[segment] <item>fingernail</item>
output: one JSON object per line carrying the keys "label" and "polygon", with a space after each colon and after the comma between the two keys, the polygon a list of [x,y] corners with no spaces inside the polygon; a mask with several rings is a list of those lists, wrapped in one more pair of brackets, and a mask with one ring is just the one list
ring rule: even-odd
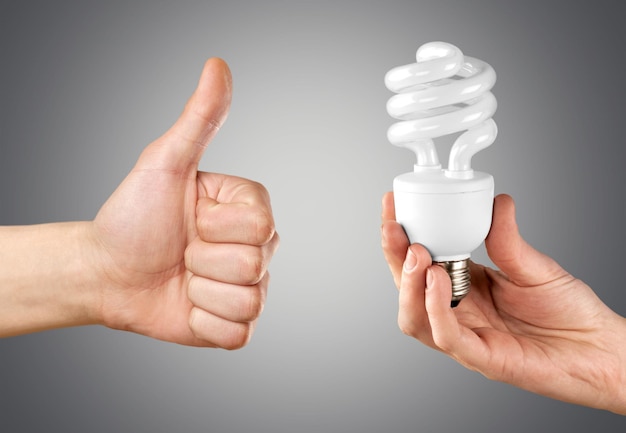
{"label": "fingernail", "polygon": [[434,277],[433,272],[429,267],[426,271],[426,287],[432,287],[434,282]]}
{"label": "fingernail", "polygon": [[407,255],[404,264],[404,269],[407,271],[411,271],[416,267],[417,263],[417,258],[415,254],[413,253],[411,249],[408,249]]}

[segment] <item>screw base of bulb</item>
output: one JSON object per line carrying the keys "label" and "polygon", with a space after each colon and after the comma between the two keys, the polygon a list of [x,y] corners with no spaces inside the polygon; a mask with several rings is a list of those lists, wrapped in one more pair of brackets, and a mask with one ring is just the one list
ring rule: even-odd
{"label": "screw base of bulb", "polygon": [[450,277],[452,286],[452,298],[451,307],[453,308],[459,305],[462,299],[469,293],[471,282],[469,264],[469,259],[463,259],[465,260],[436,262],[433,263],[442,267]]}

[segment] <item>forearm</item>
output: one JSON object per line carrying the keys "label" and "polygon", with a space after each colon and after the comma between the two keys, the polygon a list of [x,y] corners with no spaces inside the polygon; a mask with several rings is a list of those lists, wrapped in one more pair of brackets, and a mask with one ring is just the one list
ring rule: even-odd
{"label": "forearm", "polygon": [[96,313],[98,303],[98,283],[93,267],[89,264],[95,263],[90,235],[91,222],[74,222],[12,227],[0,227],[0,338],[49,329],[97,323]]}

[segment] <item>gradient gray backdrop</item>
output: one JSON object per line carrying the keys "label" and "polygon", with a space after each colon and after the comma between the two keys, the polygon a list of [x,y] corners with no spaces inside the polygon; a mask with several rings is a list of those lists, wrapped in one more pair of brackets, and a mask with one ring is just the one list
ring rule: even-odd
{"label": "gradient gray backdrop", "polygon": [[[230,118],[203,158],[200,169],[240,175],[263,182],[270,191],[282,245],[271,266],[272,281],[265,311],[250,346],[235,352],[183,347],[98,327],[54,331],[0,340],[0,432],[437,432],[622,431],[626,419],[601,411],[561,403],[488,380],[402,334],[396,326],[397,295],[379,246],[380,198],[397,174],[412,169],[412,154],[387,144],[385,71],[413,60],[418,45],[438,39],[457,44],[465,53],[489,61],[498,72],[496,121],[501,132],[495,144],[474,158],[474,167],[494,174],[497,191],[515,196],[523,236],[592,286],[602,299],[620,314],[626,315],[626,289],[623,284],[625,249],[624,127],[626,3],[615,1],[300,1],[41,2],[4,0],[0,5],[0,225],[91,219],[131,167],[143,147],[171,126],[194,88],[205,58],[216,55],[228,60],[234,76],[234,96]],[[473,259],[486,261],[483,249]]]}

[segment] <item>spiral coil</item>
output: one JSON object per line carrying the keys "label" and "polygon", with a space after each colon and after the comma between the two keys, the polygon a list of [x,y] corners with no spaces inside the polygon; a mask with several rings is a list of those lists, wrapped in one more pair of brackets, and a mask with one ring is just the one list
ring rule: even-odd
{"label": "spiral coil", "polygon": [[474,154],[492,144],[497,134],[496,123],[491,119],[498,104],[490,90],[496,82],[496,73],[489,64],[475,58],[464,56],[458,47],[444,42],[431,42],[421,46],[416,53],[417,62],[391,69],[385,76],[385,86],[396,94],[390,98],[387,104],[388,115],[400,120],[388,129],[388,139],[393,144],[413,150],[417,155],[416,171],[441,168],[433,138],[468,130],[458,137],[451,149],[446,174],[450,177],[467,178],[472,176],[471,159]]}

